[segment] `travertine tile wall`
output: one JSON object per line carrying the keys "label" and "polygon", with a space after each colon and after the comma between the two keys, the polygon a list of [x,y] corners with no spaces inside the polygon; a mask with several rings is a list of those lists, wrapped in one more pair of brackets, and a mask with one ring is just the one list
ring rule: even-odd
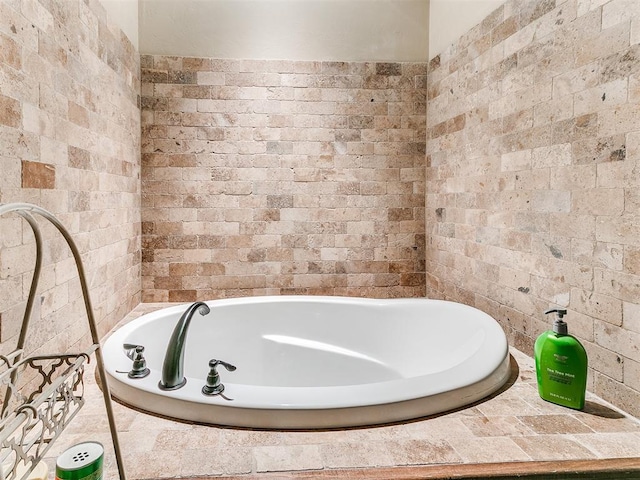
{"label": "travertine tile wall", "polygon": [[381,297],[424,296],[424,178],[426,111],[426,64],[219,60],[207,58],[142,56],[142,159],[143,301],[190,301],[233,296],[300,293]]}
{"label": "travertine tile wall", "polygon": [[[2,0],[0,6],[0,203],[27,202],[37,204],[55,213],[72,234],[83,256],[95,313],[101,332],[108,330],[140,301],[140,161],[139,56],[127,38],[108,19],[103,8],[97,0],[50,1],[46,0]],[[84,307],[73,260],[63,239],[44,221],[45,250],[44,263],[28,347],[50,352],[67,351],[88,333]],[[30,228],[14,215],[0,219],[0,354],[14,348],[35,261],[35,246]]]}
{"label": "travertine tile wall", "polygon": [[636,416],[640,415],[640,198],[640,2],[633,0],[543,0],[529,1],[509,0],[430,63],[428,90],[426,295],[449,298],[477,306],[499,318],[514,345],[530,355],[534,339],[551,324],[542,312],[553,305],[569,309],[568,328],[586,344],[590,363],[589,389]]}

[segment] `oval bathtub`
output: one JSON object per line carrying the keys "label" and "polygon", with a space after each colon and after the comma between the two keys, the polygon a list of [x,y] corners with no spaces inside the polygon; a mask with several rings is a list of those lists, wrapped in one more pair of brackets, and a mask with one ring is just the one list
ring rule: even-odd
{"label": "oval bathtub", "polygon": [[[123,402],[145,411],[194,422],[245,427],[295,429],[351,427],[395,422],[435,414],[467,405],[485,397],[502,387],[510,375],[508,345],[502,329],[492,317],[472,307],[452,302],[426,299],[396,299],[388,300],[336,297],[300,296],[267,296],[209,301],[210,313],[205,316],[194,314],[187,334],[184,369],[187,384],[178,390],[164,391],[158,387],[165,353],[173,329],[187,305],[174,306],[141,316],[113,332],[104,344],[103,354],[112,394]],[[220,368],[219,373],[225,388],[223,396],[204,396],[201,391],[209,370],[208,363],[213,357],[237,366],[233,373]],[[133,363],[124,350],[123,344],[142,344],[150,375],[141,379],[129,379],[127,374]]]}

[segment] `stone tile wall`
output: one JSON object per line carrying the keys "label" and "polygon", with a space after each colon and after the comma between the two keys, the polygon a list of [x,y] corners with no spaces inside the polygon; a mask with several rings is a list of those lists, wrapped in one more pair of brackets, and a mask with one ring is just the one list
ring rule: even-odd
{"label": "stone tile wall", "polygon": [[590,359],[590,390],[637,416],[640,412],[640,45],[640,2],[633,0],[509,0],[468,33],[460,41],[430,61],[428,92],[426,289],[429,297],[444,297],[477,306],[499,319],[516,347],[531,355],[533,340],[551,324],[542,313],[551,306],[567,307],[569,328],[585,344]]}
{"label": "stone tile wall", "polygon": [[426,64],[258,61],[156,56],[142,56],[142,159],[143,301],[188,301],[245,295],[300,294],[360,295],[374,297],[424,296],[424,177],[426,109]]}
{"label": "stone tile wall", "polygon": [[[83,255],[95,314],[102,332],[107,331],[140,301],[140,161],[139,55],[121,31],[109,21],[103,8],[97,0],[62,1],[48,0],[2,0],[0,6],[0,203],[27,202],[36,204],[54,213],[70,231]],[[45,223],[44,263],[28,346],[50,352],[66,351],[86,335],[88,330],[80,288],[73,260],[63,238]],[[35,246],[30,228],[13,214],[0,218],[0,354],[13,350],[23,314],[35,260]]]}

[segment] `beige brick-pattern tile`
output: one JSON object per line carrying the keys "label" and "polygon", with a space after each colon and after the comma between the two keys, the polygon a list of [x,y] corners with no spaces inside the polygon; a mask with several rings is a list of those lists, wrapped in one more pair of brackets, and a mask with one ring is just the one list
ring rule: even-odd
{"label": "beige brick-pattern tile", "polygon": [[[531,347],[536,336],[549,325],[541,311],[552,306],[567,306],[570,330],[586,343],[591,356],[589,387],[615,404],[639,414],[640,394],[638,383],[625,373],[624,364],[638,364],[635,311],[640,297],[638,166],[638,74],[640,63],[637,41],[640,10],[633,0],[585,0],[562,2],[536,0],[529,2],[507,2],[430,63],[427,79],[426,262],[428,296],[469,302],[493,312],[498,303],[497,315],[514,345]],[[518,446],[534,458],[537,454],[524,440]],[[471,271],[482,281],[469,280]]]}
{"label": "beige brick-pattern tile", "polygon": [[[107,331],[140,301],[140,188],[139,184],[140,164],[139,56],[130,42],[110,20],[99,2],[27,1],[21,2],[0,2],[0,187],[0,203],[27,202],[37,204],[54,213],[70,231],[83,256],[95,315],[101,332]],[[75,266],[63,239],[51,229],[45,228],[44,264],[36,310],[33,316],[27,349],[50,353],[77,349],[79,341],[86,347],[88,328]],[[27,227],[14,215],[0,220],[0,353],[11,350],[15,344],[28,289],[16,286],[29,284],[34,266],[35,246]]]}
{"label": "beige brick-pattern tile", "polygon": [[[143,263],[168,265],[168,273],[151,267],[143,269],[144,299],[184,301],[217,297],[271,293],[289,294],[312,293],[388,297],[424,295],[424,174],[426,122],[426,64],[342,62],[298,62],[201,59],[155,56],[142,56],[142,73]],[[198,262],[218,266],[208,273],[198,270]]]}
{"label": "beige brick-pattern tile", "polygon": [[52,189],[56,187],[55,177],[55,166],[53,165],[38,162],[22,161],[22,188]]}

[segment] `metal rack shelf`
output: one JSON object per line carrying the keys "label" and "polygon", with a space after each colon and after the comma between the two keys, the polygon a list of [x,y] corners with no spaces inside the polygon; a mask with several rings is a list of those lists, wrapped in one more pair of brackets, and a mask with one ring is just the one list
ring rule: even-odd
{"label": "metal rack shelf", "polygon": [[[36,252],[34,272],[20,332],[15,350],[7,355],[0,355],[0,391],[2,402],[0,414],[0,465],[10,465],[9,472],[5,475],[4,468],[0,467],[0,480],[25,480],[84,404],[84,367],[93,354],[97,360],[96,367],[102,383],[102,389],[120,480],[125,480],[125,475],[108,384],[102,357],[100,343],[80,254],[68,231],[53,214],[35,205],[26,203],[0,204],[0,216],[13,212],[22,217],[31,227],[35,238]],[[30,356],[25,356],[24,346],[28,335],[28,329],[42,265],[42,237],[38,223],[34,214],[47,220],[54,225],[66,241],[73,255],[77,269],[93,344],[85,352]],[[19,477],[19,471],[25,472]]]}

